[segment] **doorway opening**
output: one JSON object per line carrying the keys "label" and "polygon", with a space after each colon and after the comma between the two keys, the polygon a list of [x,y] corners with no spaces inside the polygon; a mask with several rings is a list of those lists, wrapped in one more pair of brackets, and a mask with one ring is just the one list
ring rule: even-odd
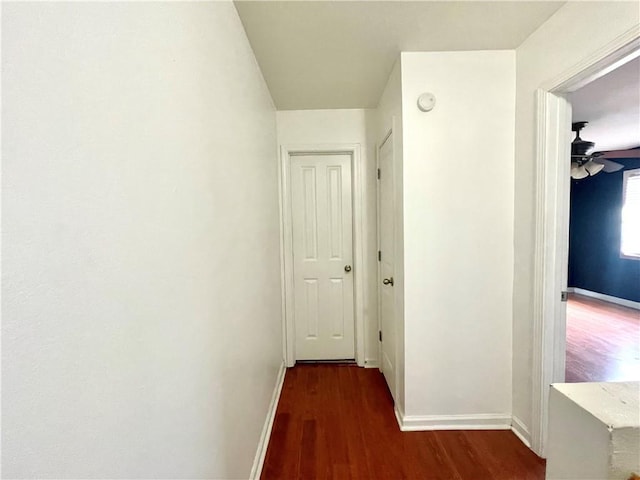
{"label": "doorway opening", "polygon": [[570,182],[571,176],[571,143],[573,139],[569,126],[572,122],[572,108],[567,96],[640,56],[640,36],[637,31],[632,34],[618,38],[595,56],[585,60],[538,90],[536,96],[538,107],[537,122],[538,149],[536,155],[536,230],[534,276],[534,317],[533,330],[532,421],[531,444],[535,452],[545,457],[548,416],[549,385],[565,381],[566,357],[566,302],[568,279]]}
{"label": "doorway opening", "polygon": [[634,196],[633,179],[636,172],[640,175],[640,58],[636,58],[566,96],[572,107],[572,125],[575,135],[572,145],[572,162],[570,188],[569,240],[567,301],[565,383],[587,382],[638,381],[640,377],[640,232],[640,193]]}

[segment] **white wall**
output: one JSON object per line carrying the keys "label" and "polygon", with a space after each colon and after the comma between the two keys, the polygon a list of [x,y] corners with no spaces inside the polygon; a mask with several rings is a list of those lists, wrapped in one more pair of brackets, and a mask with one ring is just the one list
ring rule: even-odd
{"label": "white wall", "polygon": [[535,112],[534,98],[535,89],[559,76],[573,66],[592,55],[624,32],[637,27],[640,13],[636,2],[569,2],[528,38],[517,50],[516,142],[514,240],[515,245],[513,315],[513,415],[530,430],[531,420],[531,352],[533,313],[533,272],[535,201]]}
{"label": "white wall", "polygon": [[365,280],[364,296],[365,346],[365,363],[369,366],[376,366],[378,362],[378,348],[377,333],[378,329],[376,275],[377,266],[376,201],[376,160],[375,139],[372,132],[375,111],[368,109],[339,109],[335,110],[303,110],[277,111],[278,145],[296,145],[359,144],[361,149],[360,153],[365,175],[363,187],[365,214],[364,222],[365,242],[364,256],[365,260],[365,269],[362,276]]}
{"label": "white wall", "polygon": [[[546,480],[603,480],[608,478],[611,431],[592,413],[580,407],[570,396],[566,395],[552,386],[550,390],[549,407],[549,421],[548,453],[545,475]],[[624,477],[617,477],[628,479],[628,475]]]}
{"label": "white wall", "polygon": [[[511,337],[513,260],[513,179],[515,92],[515,53],[511,51],[476,51],[466,52],[401,53],[404,156],[403,174],[404,216],[405,410],[407,416],[468,416],[472,425],[478,415],[493,415],[509,425],[511,410]],[[425,113],[417,109],[416,100],[426,90],[436,96],[435,110]]]}
{"label": "white wall", "polygon": [[404,270],[403,257],[404,253],[403,224],[403,159],[402,98],[402,92],[400,58],[398,58],[391,72],[376,109],[376,144],[379,148],[389,132],[393,130],[393,134],[394,216],[394,284],[393,288],[395,296],[394,318],[396,325],[395,339],[396,343],[395,362],[395,376],[396,382],[394,396],[397,408],[403,413],[405,400],[404,369]]}
{"label": "white wall", "polygon": [[275,110],[232,3],[3,3],[2,34],[3,170],[2,467],[6,478],[248,478],[281,362],[280,282]]}
{"label": "white wall", "polygon": [[553,384],[550,389],[549,408],[548,456],[546,466],[546,476],[547,480],[628,479],[632,473],[640,471],[640,382]]}

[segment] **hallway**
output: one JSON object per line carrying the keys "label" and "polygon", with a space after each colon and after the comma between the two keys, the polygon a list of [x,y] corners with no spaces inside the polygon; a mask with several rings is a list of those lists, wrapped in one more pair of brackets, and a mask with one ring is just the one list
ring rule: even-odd
{"label": "hallway", "polygon": [[511,431],[456,431],[400,432],[394,415],[392,398],[378,369],[367,369],[343,365],[298,365],[287,370],[262,474],[262,479],[397,479],[458,479],[481,480],[495,479],[542,480],[544,476],[544,461],[533,454]]}
{"label": "hallway", "polygon": [[[547,392],[552,376],[548,307],[559,302],[559,266],[567,194],[560,185],[569,172],[568,144],[571,109],[566,96],[634,60],[640,44],[640,13],[634,1],[279,1],[205,0],[196,2],[3,2],[1,51],[2,155],[1,477],[19,479],[372,479],[542,480],[554,462],[537,457],[549,453]],[[597,133],[598,118],[589,117],[585,137],[604,153],[608,141]],[[311,364],[285,369],[302,359],[352,359],[359,366]],[[607,146],[636,156],[637,135],[632,144]],[[342,347],[331,353],[311,351],[323,341]],[[582,235],[581,245],[592,244],[592,236]],[[591,254],[604,261],[603,249]]]}

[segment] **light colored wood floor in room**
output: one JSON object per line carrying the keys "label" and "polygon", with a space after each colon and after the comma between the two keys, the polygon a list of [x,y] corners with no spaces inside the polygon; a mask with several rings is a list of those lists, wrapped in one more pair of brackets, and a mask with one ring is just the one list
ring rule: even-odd
{"label": "light colored wood floor in room", "polygon": [[633,381],[640,381],[640,311],[576,294],[570,294],[567,306],[566,382]]}
{"label": "light colored wood floor in room", "polygon": [[262,480],[285,479],[370,479],[393,480],[399,479],[484,480],[544,480],[545,462],[528,449],[511,431],[454,431],[400,432],[393,410],[393,402],[383,377],[377,369],[365,369],[351,366],[317,365],[299,365],[287,371],[262,474]]}

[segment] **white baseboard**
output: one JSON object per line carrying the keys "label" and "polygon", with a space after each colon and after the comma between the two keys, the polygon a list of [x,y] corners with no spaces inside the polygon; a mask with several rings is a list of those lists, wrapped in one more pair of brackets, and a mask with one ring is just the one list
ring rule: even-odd
{"label": "white baseboard", "polygon": [[258,479],[260,478],[264,462],[275,417],[278,404],[284,381],[286,370],[284,363],[280,367],[277,377],[276,382],[271,401],[267,414],[256,453],[250,475],[250,479]]}
{"label": "white baseboard", "polygon": [[394,408],[397,420],[401,431],[418,431],[441,430],[507,430],[511,429],[511,416],[507,414],[481,414],[459,415],[438,415],[410,416],[404,415],[400,409]]}
{"label": "white baseboard", "polygon": [[365,362],[364,367],[367,368],[379,368],[378,360],[376,359],[365,359]]}
{"label": "white baseboard", "polygon": [[531,435],[529,431],[522,421],[517,417],[513,415],[511,429],[516,436],[529,448],[531,448],[530,439],[531,441]]}
{"label": "white baseboard", "polygon": [[394,405],[394,411],[399,428],[402,432],[403,428],[403,424],[404,412],[400,409],[398,405]]}
{"label": "white baseboard", "polygon": [[640,302],[633,301],[619,298],[596,292],[591,291],[575,287],[570,287],[566,290],[571,293],[575,293],[581,295],[597,299],[627,307],[633,309],[640,310]]}

